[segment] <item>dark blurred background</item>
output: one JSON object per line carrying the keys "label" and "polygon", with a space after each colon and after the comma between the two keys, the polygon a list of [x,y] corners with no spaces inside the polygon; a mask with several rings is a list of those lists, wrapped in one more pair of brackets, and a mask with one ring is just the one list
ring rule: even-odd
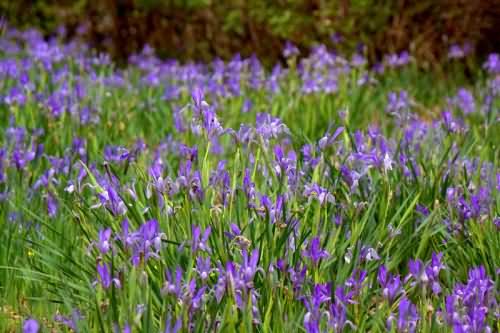
{"label": "dark blurred background", "polygon": [[130,54],[139,52],[146,44],[153,46],[161,58],[173,57],[182,61],[195,60],[207,61],[216,57],[227,59],[238,53],[246,57],[254,53],[267,64],[279,60],[284,42],[290,40],[304,50],[318,42],[349,52],[355,50],[361,42],[369,59],[374,60],[386,53],[410,50],[423,67],[438,65],[446,56],[449,48],[454,43],[471,46],[474,57],[482,58],[489,52],[497,50],[500,44],[500,0],[331,0],[95,0],[0,0],[0,14],[9,24],[20,27],[38,27],[48,36],[57,32],[61,26],[65,26],[64,37],[69,39],[79,36],[98,49],[109,53],[118,62],[125,62]]}

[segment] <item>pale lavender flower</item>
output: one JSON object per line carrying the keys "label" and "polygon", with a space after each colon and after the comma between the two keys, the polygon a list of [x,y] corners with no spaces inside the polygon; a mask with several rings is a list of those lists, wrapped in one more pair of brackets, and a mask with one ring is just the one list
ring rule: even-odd
{"label": "pale lavender flower", "polygon": [[283,134],[289,134],[290,132],[288,128],[279,118],[271,116],[272,115],[264,113],[260,113],[256,115],[256,130],[259,135],[266,141],[270,140],[272,138],[277,138]]}
{"label": "pale lavender flower", "polygon": [[390,54],[385,57],[385,62],[388,67],[392,67],[395,68],[403,66],[409,63],[410,59],[410,55],[409,55],[408,51],[403,51],[399,54],[395,53]]}
{"label": "pale lavender flower", "polygon": [[476,105],[474,97],[470,91],[464,88],[460,88],[457,93],[457,95],[453,98],[453,102],[455,106],[461,110],[464,114],[469,114],[475,111],[476,109]]}
{"label": "pale lavender flower", "polygon": [[283,213],[283,207],[285,204],[285,199],[283,195],[278,195],[274,204],[269,197],[265,195],[261,195],[260,200],[261,206],[258,212],[263,217],[268,216],[271,223],[274,224],[281,220]]}
{"label": "pale lavender flower", "polygon": [[318,142],[318,147],[322,150],[324,150],[333,144],[335,141],[344,130],[344,127],[338,127],[333,134],[326,133]]}
{"label": "pale lavender flower", "polygon": [[200,256],[199,255],[196,259],[196,270],[200,277],[202,281],[206,281],[208,278],[212,270],[211,267],[211,262],[210,258],[204,258]]}
{"label": "pale lavender flower", "polygon": [[496,74],[500,73],[500,54],[496,53],[491,53],[488,57],[487,61],[484,63],[483,68],[484,68],[491,74]]}
{"label": "pale lavender flower", "polygon": [[165,281],[163,286],[161,290],[162,294],[167,295],[167,294],[174,295],[178,298],[180,298],[182,294],[182,287],[183,289],[182,280],[182,276],[183,272],[181,268],[177,267],[175,271],[175,278],[174,278],[169,270],[165,270]]}
{"label": "pale lavender flower", "polygon": [[300,54],[300,52],[298,48],[292,43],[289,41],[287,41],[283,50],[283,55],[285,58],[289,58]]}
{"label": "pale lavender flower", "polygon": [[360,67],[364,66],[367,62],[366,58],[362,55],[358,53],[356,53],[352,55],[350,64],[354,67]]}
{"label": "pale lavender flower", "polygon": [[32,318],[28,318],[30,319],[25,320],[23,324],[23,333],[38,333],[40,328],[38,321]]}
{"label": "pale lavender flower", "polygon": [[468,43],[465,43],[461,46],[457,44],[452,44],[449,49],[448,52],[448,58],[453,59],[459,59],[463,58],[467,55],[472,51],[472,45]]}
{"label": "pale lavender flower", "polygon": [[253,106],[253,104],[251,100],[249,99],[245,99],[243,103],[241,111],[242,113],[246,113],[250,112]]}
{"label": "pale lavender flower", "polygon": [[462,123],[459,119],[455,118],[449,110],[444,110],[441,115],[442,117],[442,121],[443,125],[448,132],[452,133],[456,133],[461,131],[465,128],[464,127]]}
{"label": "pale lavender flower", "polygon": [[127,212],[127,208],[125,204],[119,195],[113,187],[114,186],[108,185],[104,191],[99,193],[98,197],[100,201],[100,204],[94,205],[93,208],[104,206],[115,216],[123,215]]}
{"label": "pale lavender flower", "polygon": [[[166,236],[160,230],[158,220],[152,219],[141,225],[138,231],[129,236],[123,235],[122,242],[132,242],[133,251],[131,260],[134,266],[136,266],[140,264],[142,260],[146,261],[152,258],[159,259],[159,253],[162,247],[162,239]],[[127,227],[124,231],[128,232],[128,223],[123,225],[123,227]]]}
{"label": "pale lavender flower", "polygon": [[325,205],[328,202],[333,203],[335,200],[333,195],[326,189],[322,187],[315,183],[313,184],[307,184],[305,185],[305,189],[303,195],[308,198],[309,203],[310,202],[314,199],[315,199],[319,202],[321,206]]}
{"label": "pale lavender flower", "polygon": [[108,228],[99,231],[97,246],[102,255],[106,254],[109,250],[111,245],[110,244],[111,230],[112,229]]}
{"label": "pale lavender flower", "polygon": [[386,112],[398,117],[402,117],[401,113],[408,110],[410,106],[410,102],[408,94],[404,89],[398,92],[400,93],[394,92],[390,92],[388,95],[388,104],[386,108]]}

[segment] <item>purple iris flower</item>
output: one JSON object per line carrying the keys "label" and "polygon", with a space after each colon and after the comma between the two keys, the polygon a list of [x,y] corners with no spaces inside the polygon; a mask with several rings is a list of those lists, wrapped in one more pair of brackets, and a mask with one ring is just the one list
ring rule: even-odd
{"label": "purple iris flower", "polygon": [[224,234],[231,240],[235,239],[236,237],[241,235],[241,231],[239,227],[236,224],[232,223],[231,222],[230,227],[231,231],[229,232],[225,232]]}
{"label": "purple iris flower", "polygon": [[202,125],[209,139],[215,138],[219,136],[225,132],[217,117],[215,111],[215,107],[206,107],[202,112]]}
{"label": "purple iris flower", "polygon": [[383,297],[387,299],[391,304],[395,299],[402,291],[402,287],[401,280],[399,275],[393,275],[388,272],[385,265],[381,265],[378,271],[378,281],[382,288],[382,293]]}
{"label": "purple iris flower", "polygon": [[283,208],[285,204],[285,199],[283,195],[278,195],[274,204],[269,197],[265,195],[261,195],[260,199],[261,207],[259,210],[259,214],[263,217],[268,216],[271,223],[274,224],[281,221],[283,213]]}
{"label": "purple iris flower", "polygon": [[287,41],[283,50],[283,55],[285,58],[289,58],[300,54],[300,52],[298,48],[292,43],[289,41]]}
{"label": "purple iris flower", "polygon": [[429,209],[424,205],[420,204],[417,204],[415,208],[416,211],[420,214],[425,217],[427,217],[430,213]]}
{"label": "purple iris flower", "polygon": [[427,268],[427,272],[430,277],[433,278],[437,277],[440,271],[446,268],[446,267],[442,261],[443,255],[443,253],[432,253],[432,258],[430,263],[428,267]]}
{"label": "purple iris flower", "polygon": [[182,111],[177,109],[174,109],[172,113],[173,118],[174,122],[175,130],[176,128],[177,132],[182,133],[186,132],[186,128],[185,121],[182,114]]}
{"label": "purple iris flower", "polygon": [[362,55],[360,53],[356,53],[352,55],[350,64],[355,67],[360,67],[364,66],[367,62],[366,58]]}
{"label": "purple iris flower", "polygon": [[28,318],[30,319],[25,320],[23,324],[23,333],[38,333],[40,328],[38,321],[32,318]]}
{"label": "purple iris flower", "polygon": [[26,151],[16,148],[15,148],[12,153],[11,158],[11,163],[16,167],[18,171],[24,170],[28,163],[35,159],[36,154],[34,150],[30,150]]}
{"label": "purple iris flower", "polygon": [[308,297],[304,297],[304,304],[307,310],[307,312],[304,317],[304,327],[308,333],[320,333],[320,323],[322,315],[321,306],[324,303],[329,302],[331,298],[330,295],[331,293],[329,284],[316,284],[313,289],[312,294]]}
{"label": "purple iris flower", "polygon": [[209,185],[218,190],[222,204],[225,205],[227,204],[231,193],[230,179],[229,172],[225,169],[226,161],[221,159],[218,163],[216,170],[212,171],[209,181]]}
{"label": "purple iris flower", "polygon": [[296,167],[297,165],[297,157],[295,151],[291,150],[285,155],[283,149],[280,145],[274,146],[274,154],[276,162],[274,166],[274,169],[278,178],[284,177],[286,174],[288,181],[288,185],[292,186],[296,184],[298,175]]}
{"label": "purple iris flower", "polygon": [[124,221],[122,225],[122,235],[120,235],[120,239],[125,247],[132,247],[133,251],[131,260],[134,266],[136,266],[140,264],[142,260],[146,261],[152,258],[159,259],[159,253],[162,247],[162,239],[166,236],[160,230],[159,225],[157,220],[153,219],[146,222],[134,233],[129,233],[128,226],[128,221]]}
{"label": "purple iris flower", "polygon": [[192,199],[202,200],[204,196],[204,192],[202,187],[201,178],[201,173],[197,170],[192,170],[192,160],[188,160],[182,163],[179,168],[178,177],[176,181],[179,188],[183,188],[188,190],[189,194]]}
{"label": "purple iris flower", "polygon": [[410,106],[410,102],[408,94],[404,89],[398,92],[400,93],[394,92],[390,92],[388,95],[388,103],[386,109],[388,113],[400,118],[402,117],[401,112],[408,110]]}
{"label": "purple iris flower", "polygon": [[338,127],[333,134],[327,133],[318,141],[318,146],[321,150],[325,150],[325,149],[333,144],[340,134],[344,131],[344,127]]}
{"label": "purple iris flower", "polygon": [[484,63],[483,68],[484,68],[491,74],[495,74],[500,73],[500,54],[496,53],[491,53],[488,57],[487,61]]}
{"label": "purple iris flower", "polygon": [[47,195],[47,211],[50,218],[51,216],[51,218],[56,216],[58,209],[58,203],[55,197],[52,193],[48,192]]}
{"label": "purple iris flower", "polygon": [[212,270],[211,267],[211,261],[209,257],[205,258],[198,256],[196,259],[196,270],[200,277],[202,281],[206,281],[208,278]]}
{"label": "purple iris flower", "polygon": [[249,257],[247,250],[243,250],[243,261],[241,267],[242,277],[241,275],[243,281],[248,288],[253,288],[253,283],[254,277],[257,272],[262,270],[257,266],[259,259],[259,249],[254,249]]}
{"label": "purple iris flower", "polygon": [[293,287],[294,294],[297,296],[300,294],[305,283],[307,270],[307,266],[300,262],[295,265],[295,267],[290,267],[288,270],[289,277]]}
{"label": "purple iris flower", "polygon": [[373,261],[380,260],[380,257],[376,250],[372,247],[366,246],[362,246],[359,256],[360,257],[362,261],[369,261],[367,262]]}
{"label": "purple iris flower", "polygon": [[320,238],[318,237],[314,237],[309,243],[307,249],[301,253],[305,257],[310,258],[314,265],[314,266],[318,266],[317,265],[321,259],[327,258],[329,257],[329,253],[325,250],[321,248],[320,242]]}
{"label": "purple iris flower", "polygon": [[255,184],[251,181],[249,168],[245,169],[245,172],[243,180],[243,191],[244,191],[247,198],[248,203],[248,207],[251,208],[255,207],[255,200],[256,196],[255,191]]}
{"label": "purple iris flower", "polygon": [[206,285],[202,287],[197,290],[196,287],[196,283],[195,279],[191,279],[189,283],[185,286],[182,301],[189,306],[191,311],[199,309],[202,306],[203,298],[207,289]]}
{"label": "purple iris flower", "polygon": [[177,267],[175,271],[175,279],[172,275],[168,268],[165,272],[165,282],[161,290],[163,294],[168,294],[175,295],[179,299],[182,295],[182,275],[183,273],[181,268]]}
{"label": "purple iris flower", "polygon": [[315,199],[319,202],[321,206],[325,205],[328,202],[332,203],[335,201],[334,197],[329,191],[315,183],[310,185],[307,184],[305,185],[304,196],[307,197],[309,202],[310,202],[314,199]]}
{"label": "purple iris flower", "polygon": [[409,269],[411,277],[413,277],[417,283],[427,284],[429,280],[429,278],[426,272],[425,266],[421,259],[417,259],[415,260],[410,260],[409,263]]}
{"label": "purple iris flower", "polygon": [[193,225],[192,228],[192,232],[191,253],[195,253],[199,250],[209,253],[212,251],[207,243],[211,232],[211,228],[209,225],[204,231],[202,236],[201,231],[201,230],[199,226]]}
{"label": "purple iris flower", "polygon": [[242,113],[246,113],[250,112],[253,106],[253,104],[251,100],[249,99],[245,99],[242,106]]}
{"label": "purple iris flower", "polygon": [[112,277],[110,272],[109,265],[105,263],[97,263],[98,280],[104,289],[108,289],[110,288],[112,283],[114,283],[117,288],[121,288],[121,282],[117,279]]}
{"label": "purple iris flower", "polygon": [[410,59],[410,55],[409,55],[408,51],[403,51],[399,54],[395,53],[389,55],[385,58],[387,66],[395,68],[403,66],[409,63]]}
{"label": "purple iris flower", "polygon": [[420,259],[410,260],[409,265],[409,269],[410,273],[407,279],[411,277],[411,278],[415,279],[413,283],[421,286],[425,286],[430,285],[432,290],[434,294],[438,295],[441,291],[441,287],[439,281],[439,274],[441,270],[445,268],[444,264],[442,262],[443,253],[432,253],[432,260],[427,267]]}
{"label": "purple iris flower", "polygon": [[450,295],[446,296],[445,303],[445,317],[448,324],[452,327],[454,332],[492,332],[491,328],[487,323],[488,318],[494,318],[498,319],[498,293],[493,282],[486,273],[485,269],[481,266],[470,270],[466,284],[457,283]]}
{"label": "purple iris flower", "polygon": [[165,325],[165,329],[164,333],[176,333],[180,331],[182,327],[182,318],[179,317],[172,326],[172,320],[170,314],[168,314],[166,320]]}
{"label": "purple iris flower", "polygon": [[77,322],[83,319],[82,315],[78,309],[74,309],[71,314],[71,316],[64,316],[60,314],[56,314],[54,317],[54,321],[60,323],[74,331],[77,331]]}
{"label": "purple iris flower", "polygon": [[465,53],[461,46],[457,44],[454,44],[450,46],[448,53],[448,58],[453,59],[459,59],[464,57],[465,55]]}
{"label": "purple iris flower", "polygon": [[365,270],[359,269],[355,269],[345,283],[345,286],[350,288],[350,292],[351,292],[353,296],[355,296],[359,295],[361,290],[363,286],[363,282],[364,282],[367,276],[367,272]]}
{"label": "purple iris flower", "polygon": [[397,322],[397,327],[399,332],[409,332],[411,333],[416,331],[417,324],[419,319],[419,316],[415,305],[410,302],[405,296],[400,301],[398,309],[399,314]]}
{"label": "purple iris flower", "polygon": [[303,162],[308,166],[312,168],[317,167],[315,166],[319,163],[320,159],[319,157],[313,157],[314,151],[314,146],[310,144],[307,144],[303,146],[301,150],[303,155]]}
{"label": "purple iris flower", "polygon": [[271,116],[270,114],[264,113],[260,113],[256,115],[256,131],[264,140],[266,142],[272,138],[277,138],[283,134],[288,134],[291,132],[286,125],[279,118]]}
{"label": "purple iris flower", "polygon": [[329,320],[328,325],[336,332],[342,332],[347,324],[352,327],[355,331],[356,327],[351,321],[347,320],[347,308],[348,304],[354,303],[353,298],[353,292],[346,292],[344,286],[338,286],[335,291],[335,297],[334,302],[332,302],[329,308]]}
{"label": "purple iris flower", "polygon": [[99,231],[97,246],[102,255],[106,254],[109,250],[111,245],[110,244],[111,230],[112,229],[109,228],[102,230]]}
{"label": "purple iris flower", "polygon": [[351,191],[355,190],[358,187],[362,174],[357,172],[357,171],[349,169],[346,165],[342,165],[340,169],[341,174],[343,179],[350,188]]}
{"label": "purple iris flower", "polygon": [[227,274],[226,272],[220,263],[218,263],[217,268],[218,276],[217,281],[214,287],[214,292],[216,300],[218,304],[220,303],[226,291],[227,281]]}
{"label": "purple iris flower", "polygon": [[114,186],[107,186],[105,191],[98,194],[99,199],[101,203],[93,207],[105,206],[114,216],[124,215],[127,211],[127,207],[121,198],[113,187]]}
{"label": "purple iris flower", "polygon": [[476,109],[476,105],[474,97],[470,91],[464,88],[460,88],[457,93],[457,94],[453,99],[453,104],[461,110],[464,114],[468,114],[473,113]]}
{"label": "purple iris flower", "polygon": [[198,86],[195,86],[192,91],[192,99],[193,101],[195,114],[201,114],[204,108],[208,106],[207,102],[204,99],[204,92],[202,88]]}
{"label": "purple iris flower", "polygon": [[16,104],[22,106],[26,103],[27,98],[25,94],[19,87],[15,86],[10,89],[10,90],[7,96],[4,97],[4,100],[5,104],[10,105]]}
{"label": "purple iris flower", "polygon": [[125,148],[124,147],[116,146],[106,146],[104,149],[104,159],[109,162],[121,162],[129,160],[131,156],[130,152]]}
{"label": "purple iris flower", "polygon": [[449,110],[446,110],[441,113],[442,121],[443,125],[446,130],[451,133],[455,133],[461,131],[464,127],[461,121],[455,118]]}
{"label": "purple iris flower", "polygon": [[259,296],[254,288],[254,279],[257,272],[263,272],[262,268],[258,266],[259,254],[258,249],[254,249],[249,257],[247,250],[243,250],[242,256],[243,258],[241,265],[231,262],[226,262],[225,277],[223,274],[223,270],[219,264],[219,279],[216,285],[215,290],[216,298],[219,303],[226,290],[233,296],[238,308],[242,310],[246,310],[248,305],[250,304],[255,323],[259,321],[259,312],[257,306],[257,299]]}
{"label": "purple iris flower", "polygon": [[125,218],[122,223],[122,230],[121,234],[117,236],[117,239],[119,239],[123,245],[125,249],[129,248],[130,247],[134,244],[135,238],[136,237],[134,233],[130,233],[129,230],[129,221]]}

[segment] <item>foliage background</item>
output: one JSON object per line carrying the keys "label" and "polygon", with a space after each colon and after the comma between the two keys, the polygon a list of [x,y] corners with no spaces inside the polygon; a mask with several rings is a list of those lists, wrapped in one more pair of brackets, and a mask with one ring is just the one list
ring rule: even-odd
{"label": "foliage background", "polygon": [[226,59],[238,52],[245,56],[254,53],[269,64],[278,60],[284,42],[289,39],[303,49],[320,42],[332,46],[331,35],[337,32],[344,36],[343,51],[353,50],[362,42],[370,59],[375,60],[385,53],[410,49],[424,67],[439,64],[450,44],[469,42],[481,58],[493,50],[500,40],[500,1],[494,0],[469,1],[465,0],[424,0],[420,1],[400,0],[247,0],[58,0],[0,0],[0,11],[5,19],[14,25],[39,27],[48,35],[55,32],[61,24],[67,27],[65,37],[69,39],[79,34],[100,50],[106,51],[119,61],[124,61],[131,53],[138,52],[146,44],[153,46],[161,57],[172,57],[184,60],[190,59],[207,61],[216,57]]}

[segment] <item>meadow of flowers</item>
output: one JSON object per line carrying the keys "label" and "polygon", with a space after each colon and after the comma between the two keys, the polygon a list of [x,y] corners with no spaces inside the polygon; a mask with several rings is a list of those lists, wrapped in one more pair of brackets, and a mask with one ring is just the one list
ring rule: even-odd
{"label": "meadow of flowers", "polygon": [[37,31],[7,29],[0,38],[0,326],[2,332],[385,332],[499,332],[500,324],[499,288],[500,284],[500,151],[500,55],[492,54],[472,74],[466,72],[467,47],[451,46],[443,76],[420,70],[409,52],[388,55],[375,66],[369,65],[361,52],[343,56],[321,45],[302,55],[291,43],[283,51],[284,62],[268,70],[254,57],[200,64],[158,60],[150,48],[131,57],[127,68],[116,68],[106,55],[98,54],[79,42],[63,43],[56,37],[45,41]]}

